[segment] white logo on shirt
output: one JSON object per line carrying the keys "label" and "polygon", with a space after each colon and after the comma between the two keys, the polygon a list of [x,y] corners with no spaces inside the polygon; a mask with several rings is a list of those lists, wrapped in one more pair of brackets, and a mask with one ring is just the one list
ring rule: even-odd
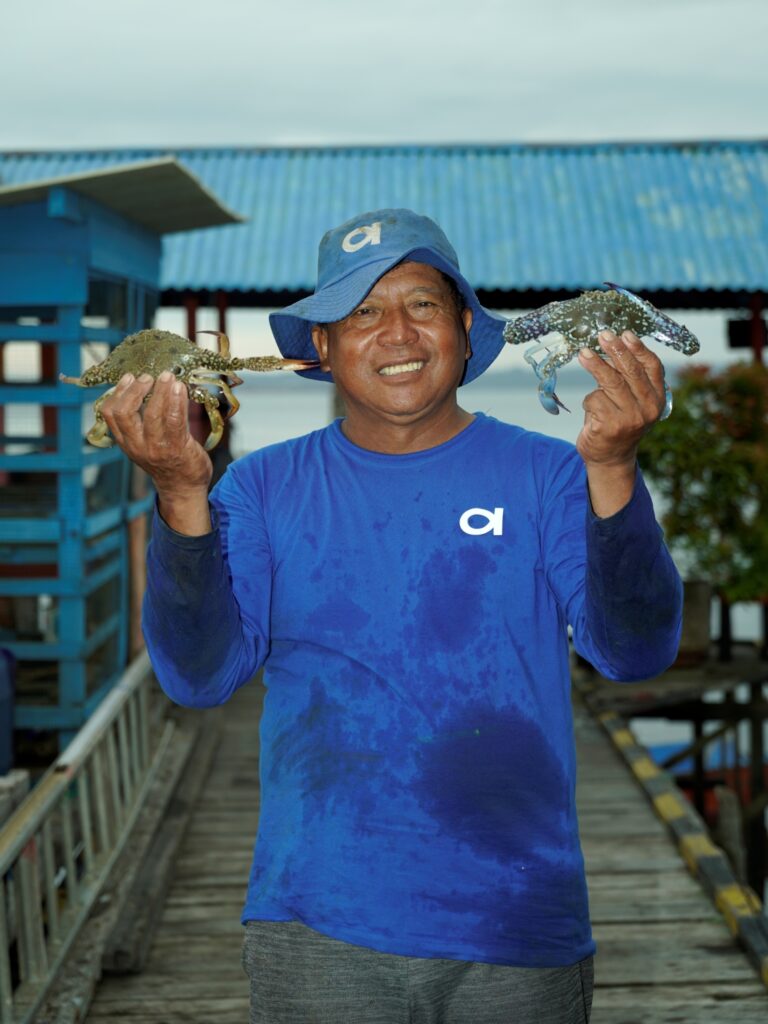
{"label": "white logo on shirt", "polygon": [[[357,251],[368,244],[375,245],[380,244],[381,226],[381,222],[374,222],[373,224],[357,227],[348,233],[342,241],[342,247],[345,252],[353,253]],[[359,240],[355,241],[356,236],[362,236]]]}
{"label": "white logo on shirt", "polygon": [[[481,535],[492,531],[495,536],[500,536],[503,532],[503,507],[496,507],[492,512],[482,508],[470,508],[461,515],[459,522],[462,532],[469,535]],[[469,521],[474,517],[482,517],[486,522],[481,526],[473,526]]]}

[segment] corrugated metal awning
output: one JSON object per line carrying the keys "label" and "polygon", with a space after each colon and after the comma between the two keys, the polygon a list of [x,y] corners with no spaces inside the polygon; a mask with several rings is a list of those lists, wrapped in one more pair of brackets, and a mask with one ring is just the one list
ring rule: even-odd
{"label": "corrugated metal awning", "polygon": [[159,234],[185,231],[241,222],[245,219],[233,213],[186,168],[174,157],[163,157],[114,166],[105,166],[83,171],[0,186],[0,206],[42,200],[53,187],[64,187],[92,199]]}
{"label": "corrugated metal awning", "polygon": [[[361,212],[386,206],[406,206],[437,219],[458,251],[464,272],[477,289],[505,292],[584,288],[610,279],[638,291],[768,291],[768,142],[711,142],[675,144],[380,146],[343,148],[187,149],[172,154],[231,208],[247,217],[247,223],[165,238],[161,286],[166,290],[224,290],[266,294],[311,291],[314,287],[317,244],[325,230]],[[114,150],[104,152],[0,153],[0,177],[7,185],[51,174],[76,173],[159,156],[158,151]]]}

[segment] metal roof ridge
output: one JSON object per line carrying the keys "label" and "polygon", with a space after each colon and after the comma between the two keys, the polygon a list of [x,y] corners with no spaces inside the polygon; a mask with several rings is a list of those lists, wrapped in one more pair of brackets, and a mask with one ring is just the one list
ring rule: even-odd
{"label": "metal roof ridge", "polygon": [[768,138],[721,138],[704,137],[683,139],[638,139],[577,141],[571,140],[493,141],[478,142],[456,141],[418,143],[412,142],[390,142],[330,143],[258,145],[240,144],[104,147],[21,149],[0,149],[0,157],[34,157],[55,155],[72,157],[143,154],[164,154],[141,162],[172,160],[190,154],[206,155],[280,153],[324,153],[450,151],[475,152],[502,151],[558,150],[581,151],[643,149],[672,150],[684,148],[756,148],[768,146]]}

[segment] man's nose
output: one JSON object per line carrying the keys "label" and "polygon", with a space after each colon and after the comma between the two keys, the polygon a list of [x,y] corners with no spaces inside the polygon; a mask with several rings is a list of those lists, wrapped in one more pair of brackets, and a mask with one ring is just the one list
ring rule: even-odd
{"label": "man's nose", "polygon": [[408,314],[407,310],[400,307],[387,311],[379,336],[380,343],[391,345],[406,345],[415,341],[418,337],[418,331],[416,325]]}

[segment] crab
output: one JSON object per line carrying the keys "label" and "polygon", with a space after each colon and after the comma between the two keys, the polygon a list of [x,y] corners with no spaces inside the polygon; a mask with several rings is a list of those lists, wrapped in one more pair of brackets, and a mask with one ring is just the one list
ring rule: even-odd
{"label": "crab", "polygon": [[[560,408],[567,409],[555,393],[557,368],[570,362],[582,348],[589,347],[601,356],[607,358],[599,344],[598,332],[608,329],[618,334],[628,330],[641,337],[649,337],[688,355],[696,353],[700,347],[697,339],[687,328],[668,317],[647,301],[619,285],[605,282],[608,290],[585,291],[575,299],[552,302],[528,314],[508,322],[504,329],[504,339],[511,344],[520,344],[537,339],[551,332],[560,333],[561,339],[555,342],[540,342],[525,351],[524,356],[539,380],[538,391],[540,402],[549,413],[558,414]],[[672,411],[672,393],[665,383],[665,407],[660,418],[665,420]],[[537,362],[535,357],[542,352],[549,353]]]}
{"label": "crab", "polygon": [[261,372],[280,370],[300,371],[316,367],[318,362],[269,356],[242,358],[231,357],[228,337],[219,331],[201,331],[218,337],[219,351],[215,352],[202,348],[185,338],[168,331],[149,329],[128,336],[101,362],[85,371],[80,377],[60,376],[61,381],[87,388],[107,384],[114,385],[95,401],[94,408],[95,422],[85,437],[95,447],[109,448],[114,443],[100,408],[124,374],[130,373],[137,377],[146,373],[156,380],[163,371],[170,370],[176,378],[186,384],[190,399],[204,406],[212,428],[204,446],[208,452],[221,441],[224,424],[219,408],[218,396],[207,390],[207,386],[214,386],[222,391],[229,403],[228,419],[238,410],[239,404],[231,388],[243,382],[235,371],[246,370]]}

